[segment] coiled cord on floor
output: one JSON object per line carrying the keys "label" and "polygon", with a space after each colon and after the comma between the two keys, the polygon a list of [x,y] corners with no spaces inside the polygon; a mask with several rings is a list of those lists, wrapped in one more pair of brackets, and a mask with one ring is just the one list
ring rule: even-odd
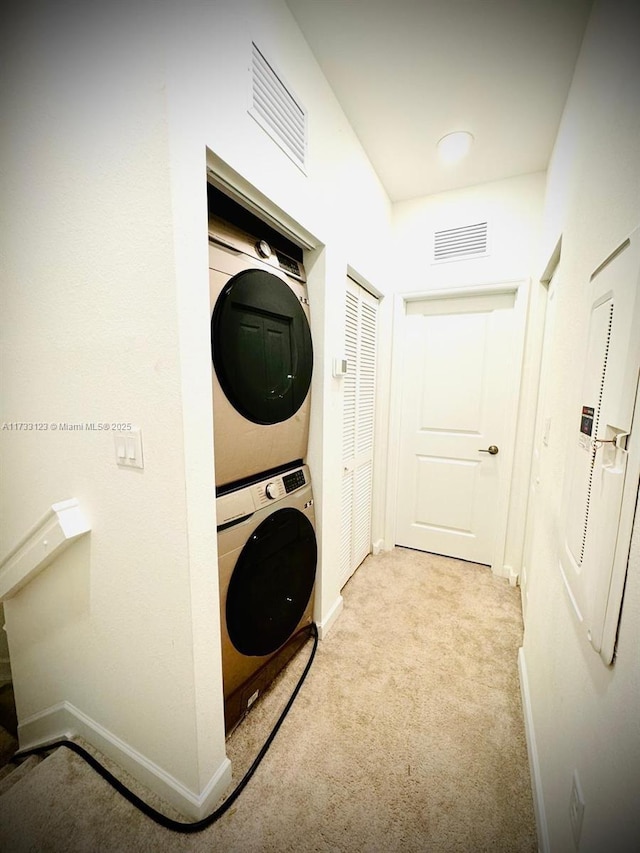
{"label": "coiled cord on floor", "polygon": [[251,765],[236,787],[219,807],[203,819],[193,822],[182,822],[168,817],[155,809],[130,790],[108,770],[91,754],[77,743],[65,739],[40,747],[18,752],[19,757],[47,752],[57,747],[65,747],[79,755],[117,791],[138,809],[155,822],[167,829],[183,833],[194,833],[202,831],[210,826],[225,814],[244,789],[263,759],[294,702],[306,678],[314,659],[318,643],[318,635],[317,626],[312,622],[311,635],[314,641],[311,653],[304,670],[295,688],[274,727]]}

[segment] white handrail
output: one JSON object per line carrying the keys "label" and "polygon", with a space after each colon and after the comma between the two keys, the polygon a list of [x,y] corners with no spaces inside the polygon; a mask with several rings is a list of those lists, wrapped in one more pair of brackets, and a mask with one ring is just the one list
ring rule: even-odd
{"label": "white handrail", "polygon": [[57,557],[75,540],[90,531],[90,526],[76,499],[70,499],[52,505],[50,509],[30,530],[0,563],[0,602],[10,598]]}

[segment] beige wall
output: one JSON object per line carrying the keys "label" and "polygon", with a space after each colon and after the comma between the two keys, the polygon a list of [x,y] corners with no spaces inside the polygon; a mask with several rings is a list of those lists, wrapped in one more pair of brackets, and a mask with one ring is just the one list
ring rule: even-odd
{"label": "beige wall", "polygon": [[637,49],[638,12],[634,2],[599,2],[589,24],[549,172],[544,221],[544,240],[538,268],[542,271],[560,234],[563,240],[545,417],[551,417],[550,446],[542,448],[539,516],[534,538],[524,649],[540,777],[539,782],[546,827],[542,839],[554,852],[574,849],[569,820],[569,799],[573,770],[578,770],[586,802],[580,851],[633,850],[640,835],[637,794],[640,786],[640,670],[637,663],[640,644],[640,534],[637,517],[619,633],[618,656],[613,667],[607,668],[587,640],[584,630],[577,624],[557,566],[562,490],[566,466],[566,438],[577,425],[573,390],[580,377],[580,355],[585,343],[585,312],[590,274],[640,222],[640,56]]}
{"label": "beige wall", "polygon": [[[3,228],[6,253],[3,313],[3,421],[50,422],[130,422],[142,427],[145,471],[117,468],[112,436],[105,432],[3,432],[2,558],[54,502],[76,497],[89,520],[93,531],[5,605],[17,707],[21,724],[65,700],[190,788],[197,788],[200,759],[192,730],[195,708],[181,392],[164,74],[157,27],[123,4],[117,17],[92,5],[68,12],[43,6],[32,15],[25,4],[2,49],[11,69],[12,94],[3,101],[10,133],[4,153]],[[204,769],[210,777],[225,756],[220,738]],[[212,725],[220,719],[220,702],[210,713]]]}
{"label": "beige wall", "polygon": [[[309,255],[311,308],[316,353],[309,460],[314,481],[321,553],[317,620],[321,620],[339,604],[337,485],[340,477],[341,385],[331,377],[331,358],[342,351],[344,278],[349,264],[385,291],[383,254],[391,216],[389,202],[283,1],[139,3],[52,9],[47,3],[23,4],[1,47],[13,86],[2,101],[9,134],[4,160],[2,239],[5,243],[3,421],[130,421],[142,428],[145,471],[118,469],[111,436],[104,433],[3,433],[2,543],[0,561],[54,502],[75,496],[89,519],[92,531],[5,604],[18,712],[22,723],[35,721],[41,735],[59,703],[67,702],[174,787],[178,802],[184,790],[196,812],[208,786],[226,783],[219,642],[211,417],[205,171],[208,150],[317,239],[318,248]],[[247,114],[247,67],[254,38],[310,110],[309,176],[303,175]]]}
{"label": "beige wall", "polygon": [[[576,379],[572,359],[585,334],[575,319],[584,308],[584,285],[591,271],[638,222],[640,187],[638,69],[633,3],[600,4],[590,26],[548,178],[541,253],[532,261],[540,220],[542,176],[529,176],[396,206],[396,252],[387,254],[392,208],[282,0],[187,1],[158,12],[158,4],[142,2],[77,10],[68,21],[63,10],[17,15],[2,48],[13,89],[3,100],[8,128],[1,231],[6,251],[3,313],[4,364],[2,421],[130,420],[143,428],[145,472],[117,469],[110,436],[103,434],[1,434],[4,470],[2,557],[53,502],[76,496],[88,514],[93,531],[6,605],[19,714],[23,720],[65,699],[197,795],[224,765],[217,603],[208,341],[205,172],[208,151],[315,238],[318,247],[307,255],[316,361],[309,456],[320,526],[321,571],[317,620],[324,620],[339,600],[337,573],[340,463],[341,385],[331,374],[331,359],[342,351],[343,282],[348,264],[382,293],[538,276],[562,233],[563,255],[548,405],[554,428],[542,464],[542,510],[535,538],[525,650],[544,804],[552,850],[569,849],[568,798],[573,768],[579,769],[586,800],[584,849],[599,850],[615,818],[631,814],[632,775],[638,771],[640,548],[636,531],[615,667],[607,671],[576,628],[557,568],[556,534],[567,431],[574,418],[565,401]],[[310,172],[304,176],[247,115],[247,65],[252,38],[274,62],[310,112]],[[498,251],[483,262],[408,275],[428,224],[485,209],[500,224]],[[382,403],[389,400],[390,298],[382,304]],[[531,389],[536,357],[532,353],[525,366]],[[524,481],[525,458],[515,474]],[[610,5],[627,12],[617,19]]]}

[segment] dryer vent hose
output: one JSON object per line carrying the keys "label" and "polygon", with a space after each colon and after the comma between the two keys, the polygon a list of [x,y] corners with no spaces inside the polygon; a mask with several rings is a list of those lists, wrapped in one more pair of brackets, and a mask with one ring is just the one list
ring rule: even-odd
{"label": "dryer vent hose", "polygon": [[313,644],[310,656],[295,688],[274,727],[251,765],[237,786],[218,808],[203,819],[193,822],[181,822],[168,817],[152,807],[129,789],[108,770],[90,753],[74,741],[63,739],[45,746],[17,752],[17,756],[22,757],[32,754],[46,753],[57,747],[65,747],[79,755],[114,788],[133,805],[158,824],[170,830],[182,833],[195,833],[205,830],[225,814],[242,792],[262,761],[295,700],[306,678],[314,659],[318,643],[318,632],[316,624],[312,622],[311,629]]}

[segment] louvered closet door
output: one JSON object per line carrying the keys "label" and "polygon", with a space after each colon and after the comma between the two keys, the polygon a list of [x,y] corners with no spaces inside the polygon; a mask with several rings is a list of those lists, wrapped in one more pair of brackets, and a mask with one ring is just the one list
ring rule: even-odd
{"label": "louvered closet door", "polygon": [[342,587],[371,550],[371,513],[376,365],[376,331],[378,300],[351,279],[347,279],[346,298],[345,353],[349,367],[343,381],[343,474],[342,497],[341,560],[340,569]]}

